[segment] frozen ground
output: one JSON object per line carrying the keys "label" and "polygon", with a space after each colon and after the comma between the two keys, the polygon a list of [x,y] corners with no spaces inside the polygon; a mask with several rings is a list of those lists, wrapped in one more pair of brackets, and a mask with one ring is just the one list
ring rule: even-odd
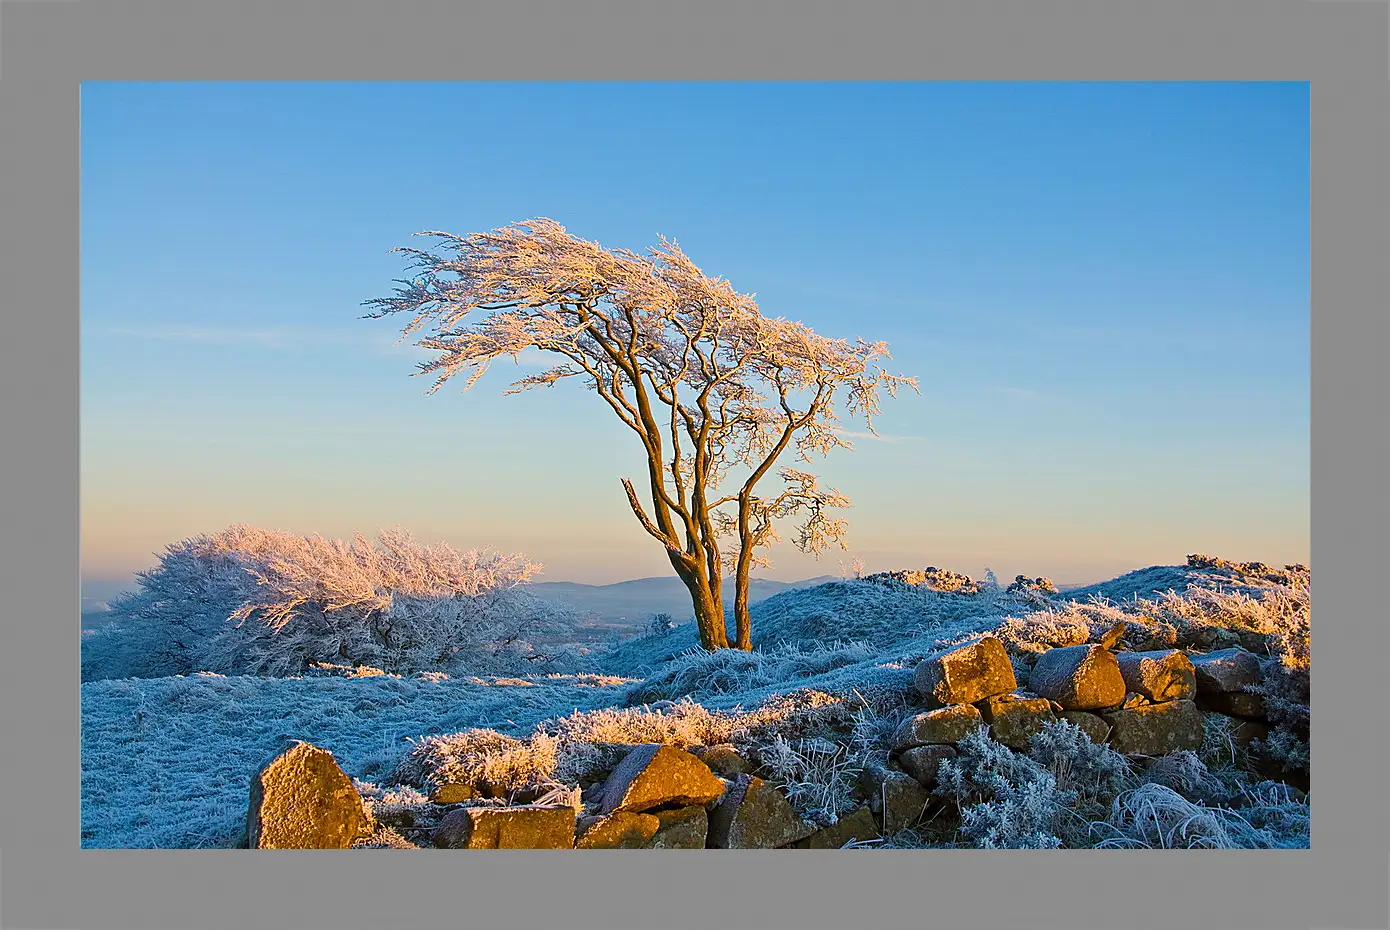
{"label": "frozen ground", "polygon": [[915,662],[938,647],[990,628],[1012,643],[1043,643],[1081,627],[1100,631],[1115,620],[1126,600],[1193,585],[1235,594],[1219,609],[1247,626],[1273,623],[1264,608],[1243,607],[1242,594],[1258,595],[1266,585],[1177,566],[1146,569],[1048,601],[1012,598],[999,590],[977,595],[942,594],[912,587],[841,581],[781,594],[753,606],[754,653],[699,651],[691,625],[629,641],[598,658],[605,677],[581,675],[504,679],[448,679],[441,676],[260,678],[208,676],[94,681],[82,684],[82,846],[94,848],[232,847],[241,839],[250,777],[287,738],[306,740],[331,750],[349,774],[367,783],[383,780],[411,746],[407,740],[483,727],[523,737],[540,722],[574,713],[691,697],[709,710],[754,709],[776,695],[809,688],[882,709],[907,691]]}

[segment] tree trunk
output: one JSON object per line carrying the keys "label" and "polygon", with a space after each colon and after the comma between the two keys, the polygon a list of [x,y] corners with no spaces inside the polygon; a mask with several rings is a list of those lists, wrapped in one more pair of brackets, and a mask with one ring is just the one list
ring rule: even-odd
{"label": "tree trunk", "polygon": [[746,651],[751,651],[751,629],[749,609],[749,590],[751,565],[744,559],[742,553],[736,567],[735,577],[734,614],[736,626],[736,635],[735,648]]}
{"label": "tree trunk", "polygon": [[713,594],[707,581],[697,574],[678,570],[679,575],[691,593],[696,625],[702,647],[711,651],[729,647],[728,634],[724,615],[723,606]]}

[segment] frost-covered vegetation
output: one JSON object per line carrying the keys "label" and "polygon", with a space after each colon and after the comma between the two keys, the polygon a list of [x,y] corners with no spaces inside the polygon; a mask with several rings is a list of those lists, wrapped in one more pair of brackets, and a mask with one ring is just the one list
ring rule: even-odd
{"label": "frost-covered vegetation", "polygon": [[[347,542],[238,525],[214,535],[193,538],[168,546],[155,568],[139,574],[137,590],[117,597],[110,605],[110,624],[83,640],[83,679],[152,678],[203,671],[270,676],[299,675],[317,663],[363,664],[397,672],[445,671],[502,674],[526,670],[533,661],[552,662],[555,657],[537,653],[529,640],[539,635],[559,633],[575,620],[573,612],[519,588],[542,568],[520,556],[420,544],[400,530],[382,531],[375,545],[359,534]],[[572,655],[565,671],[578,670]]]}
{"label": "frost-covered vegetation", "polygon": [[[1022,673],[1044,649],[1091,641],[1123,622],[1122,649],[1244,647],[1260,656],[1269,730],[1253,740],[1231,718],[1209,713],[1203,749],[1150,759],[1123,756],[1064,721],[1047,726],[1024,751],[1012,751],[978,734],[957,745],[958,757],[941,763],[932,816],[914,829],[855,846],[881,848],[925,847],[1298,847],[1309,845],[1309,798],[1284,782],[1307,785],[1309,765],[1309,571],[1301,565],[1277,569],[1192,556],[1188,565],[1146,569],[1082,591],[1060,594],[1037,578],[1001,587],[993,578],[940,590],[897,577],[847,580],[781,594],[753,606],[754,650],[703,651],[691,624],[656,618],[645,633],[593,657],[593,666],[582,673],[408,672],[340,661],[280,679],[207,675],[88,682],[83,685],[83,844],[96,847],[233,845],[245,815],[248,778],[287,736],[331,749],[377,813],[422,808],[436,786],[463,782],[489,786],[483,804],[542,797],[569,803],[632,744],[660,742],[692,750],[729,743],[809,821],[830,824],[863,802],[855,793],[859,772],[886,760],[889,736],[907,716],[923,710],[911,680],[917,662],[937,650],[992,630]],[[401,833],[382,830],[375,846],[411,846]]]}

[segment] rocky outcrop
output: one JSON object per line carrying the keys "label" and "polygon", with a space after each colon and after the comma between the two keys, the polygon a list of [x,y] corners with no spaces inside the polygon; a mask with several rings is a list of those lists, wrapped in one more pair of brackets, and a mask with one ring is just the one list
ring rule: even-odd
{"label": "rocky outcrop", "polygon": [[644,812],[657,807],[703,805],[715,801],[724,793],[725,786],[706,764],[691,754],[667,745],[649,744],[636,747],[620,762],[605,781],[600,808],[601,813],[625,812]]}
{"label": "rocky outcrop", "polygon": [[971,643],[943,651],[927,658],[916,667],[913,681],[915,689],[931,703],[938,705],[973,704],[989,697],[1014,691],[1018,684],[1008,654],[1000,640],[993,636],[987,635]]}
{"label": "rocky outcrop", "polygon": [[730,849],[775,848],[789,845],[814,833],[817,828],[799,817],[784,796],[761,778],[742,774],[733,783],[718,803],[710,809],[707,847]]}
{"label": "rocky outcrop", "polygon": [[509,807],[471,807],[458,809],[446,815],[434,830],[432,841],[437,848],[475,849],[569,849],[575,845],[576,810],[571,807],[547,806],[513,806]]}
{"label": "rocky outcrop", "polygon": [[251,780],[246,831],[246,846],[255,849],[347,849],[369,826],[362,801],[351,779],[340,768],[331,752],[303,741],[295,741],[264,766]]}

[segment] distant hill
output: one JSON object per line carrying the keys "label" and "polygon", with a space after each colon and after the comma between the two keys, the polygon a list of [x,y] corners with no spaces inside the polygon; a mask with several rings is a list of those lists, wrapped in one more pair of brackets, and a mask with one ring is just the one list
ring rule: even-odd
{"label": "distant hill", "polygon": [[[642,626],[653,613],[667,613],[680,623],[690,619],[692,610],[689,592],[679,578],[674,575],[631,580],[607,585],[593,585],[571,582],[535,582],[527,587],[538,596],[567,604],[604,623],[630,627]],[[750,581],[750,603],[757,602],[784,591],[814,587],[839,578],[826,575],[795,582],[785,582],[755,578]],[[733,585],[728,585],[724,591],[726,606],[733,605]]]}

